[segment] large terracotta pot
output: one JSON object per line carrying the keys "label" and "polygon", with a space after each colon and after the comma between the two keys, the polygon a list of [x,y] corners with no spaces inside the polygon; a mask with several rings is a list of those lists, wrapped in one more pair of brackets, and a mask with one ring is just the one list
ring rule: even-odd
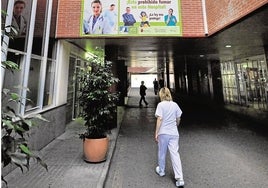
{"label": "large terracotta pot", "polygon": [[109,141],[108,137],[104,138],[96,139],[91,139],[85,138],[84,143],[83,141],[84,159],[87,162],[97,163],[102,162],[106,160],[107,150],[108,152]]}

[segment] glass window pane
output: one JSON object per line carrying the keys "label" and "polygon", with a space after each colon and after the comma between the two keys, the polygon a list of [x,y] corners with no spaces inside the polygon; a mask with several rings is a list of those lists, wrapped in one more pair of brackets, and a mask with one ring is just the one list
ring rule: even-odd
{"label": "glass window pane", "polygon": [[[9,1],[1,1],[1,10],[5,12],[6,14],[7,12],[7,2]],[[2,21],[5,21],[6,16],[7,15],[2,13],[1,16]],[[4,28],[4,26],[3,28],[4,24],[1,24],[1,28],[3,31]]]}
{"label": "glass window pane", "polygon": [[54,0],[53,2],[49,1],[51,4],[52,2],[52,12],[50,26],[49,41],[48,58],[55,59],[55,55],[54,55],[56,47],[55,32],[56,34],[56,23],[57,17],[56,19],[57,13],[57,3],[59,2]]}
{"label": "glass window pane", "polygon": [[9,1],[1,1],[1,10],[5,11],[6,13],[7,9],[7,2]]}
{"label": "glass window pane", "polygon": [[41,60],[34,59],[32,58],[31,60],[30,67],[28,83],[28,87],[26,87],[30,90],[27,93],[26,111],[28,111],[30,109],[36,108],[39,104],[38,105],[39,96],[39,92],[40,76]]}
{"label": "glass window pane", "polygon": [[20,69],[20,70],[14,71],[12,72],[8,70],[5,71],[4,82],[4,88],[10,89],[11,90],[16,86],[20,85],[22,81],[21,82],[21,66],[22,68],[21,60],[22,60],[24,56],[21,54],[17,54],[12,52],[8,52],[7,57],[7,61],[11,61],[17,64]]}
{"label": "glass window pane", "polygon": [[30,0],[27,0],[23,1],[15,1],[13,9],[12,22],[11,24],[12,26],[16,31],[14,39],[9,41],[9,48],[14,49],[21,51],[26,51],[26,41],[28,33],[30,20],[31,14],[31,9],[32,1]]}
{"label": "glass window pane", "polygon": [[34,32],[33,45],[32,49],[32,53],[38,55],[42,55],[43,35],[44,36],[45,36],[44,33],[45,29],[44,25],[47,23],[45,23],[46,9],[46,5],[47,1],[37,1],[37,5],[36,12],[39,14],[36,14],[35,23]]}
{"label": "glass window pane", "polygon": [[[8,89],[12,92],[19,94],[21,93],[22,86],[22,82],[21,77],[22,79],[22,73],[21,69],[22,65],[21,61],[22,61],[24,56],[21,54],[17,54],[10,52],[8,52],[7,56],[7,60],[15,63],[21,68],[12,72],[13,71],[7,70],[5,70],[3,86],[3,88]],[[16,103],[9,103],[9,104],[12,108],[18,112],[18,107]],[[6,102],[8,100],[4,100],[3,98],[2,102]],[[7,104],[3,104],[1,105],[5,105]],[[2,97],[4,97],[3,95]]]}
{"label": "glass window pane", "polygon": [[57,48],[57,44],[55,39],[50,38],[49,40],[49,44],[48,53],[47,57],[51,59],[57,59],[54,57],[56,57],[55,53]]}
{"label": "glass window pane", "polygon": [[47,63],[46,73],[45,86],[44,91],[43,106],[48,106],[52,104],[53,104],[53,98],[55,78],[55,62],[53,62],[50,60],[48,60]]}

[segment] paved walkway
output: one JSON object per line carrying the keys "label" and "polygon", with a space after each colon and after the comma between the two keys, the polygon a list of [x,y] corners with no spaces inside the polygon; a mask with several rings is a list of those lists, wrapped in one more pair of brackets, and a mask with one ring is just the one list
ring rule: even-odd
{"label": "paved walkway", "polygon": [[[203,101],[203,105],[197,105],[182,96],[178,96],[178,101],[183,111],[182,121],[180,127],[180,151],[185,183],[185,188],[257,188],[268,188],[268,132],[263,129],[263,125],[235,115],[221,108],[215,107],[211,109],[207,103]],[[169,155],[167,156],[166,177],[159,177],[155,172],[155,168],[157,164],[157,145],[154,140],[155,120],[154,113],[156,107],[152,105],[157,98],[149,94],[148,96],[149,108],[136,108],[139,98],[130,94],[129,103],[132,108],[126,108],[124,117],[119,134],[105,185],[105,188],[170,188],[175,187],[174,176],[170,161]]]}
{"label": "paved walkway", "polygon": [[[48,172],[34,161],[30,166],[30,170],[26,171],[22,174],[20,169],[18,168],[8,174],[5,178],[8,182],[8,187],[11,188],[102,188],[104,184],[114,150],[118,134],[124,113],[124,107],[118,107],[118,128],[112,129],[110,136],[110,146],[106,161],[98,164],[91,164],[83,161],[83,155],[82,142],[78,135],[84,131],[84,127],[74,122],[72,122],[66,126],[66,132],[58,137],[39,152],[38,155],[45,161],[48,166]],[[138,100],[127,105],[134,107],[138,107]],[[133,89],[130,95],[139,95],[138,90]],[[147,95],[153,95],[152,91],[148,90]],[[152,102],[149,100],[149,106],[152,106]],[[2,187],[6,187],[5,184],[2,183]]]}
{"label": "paved walkway", "polygon": [[[77,135],[82,132],[85,128],[73,122],[67,125],[66,132],[52,142],[40,151],[40,156],[48,165],[49,171],[46,173],[45,169],[34,163],[30,166],[30,170],[22,174],[18,168],[5,177],[8,180],[10,188],[122,188],[151,188],[174,187],[172,170],[169,162],[166,164],[168,169],[164,178],[160,178],[155,174],[154,170],[156,163],[156,145],[153,139],[153,134],[155,123],[154,113],[158,98],[154,95],[152,90],[148,89],[146,98],[149,103],[148,108],[139,108],[139,104],[138,89],[131,89],[128,104],[124,110],[119,109],[118,128],[112,130],[110,137],[110,147],[106,163],[92,164],[84,162],[82,158],[82,142]],[[239,118],[234,118],[225,114],[220,114],[217,110],[211,114],[201,106],[192,106],[184,101],[184,103],[180,104],[183,109],[184,113],[181,130],[181,154],[186,185],[187,188],[203,188],[233,187],[237,188],[252,187],[264,188],[268,187],[268,172],[267,168],[268,164],[268,140],[267,132],[257,130],[254,124],[248,125]]]}
{"label": "paved walkway", "polygon": [[[74,122],[67,125],[66,132],[57,138],[40,151],[39,156],[45,161],[48,166],[48,172],[42,167],[35,162],[30,166],[30,170],[23,173],[21,173],[20,169],[16,169],[6,176],[5,178],[8,182],[8,187],[11,188],[102,188],[105,180],[112,154],[114,150],[119,128],[113,129],[110,135],[110,147],[106,162],[95,164],[85,163],[83,159],[82,141],[78,136],[78,134],[84,131],[84,127]],[[118,108],[118,127],[122,121],[123,113],[123,108]],[[3,183],[1,187],[5,187]]]}

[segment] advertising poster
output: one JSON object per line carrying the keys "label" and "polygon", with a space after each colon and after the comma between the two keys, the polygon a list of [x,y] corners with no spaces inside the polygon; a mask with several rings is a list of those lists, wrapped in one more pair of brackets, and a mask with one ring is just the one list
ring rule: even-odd
{"label": "advertising poster", "polygon": [[81,36],[103,35],[112,36],[125,36],[123,35],[132,36],[182,36],[182,30],[181,13],[180,0],[83,0],[82,4],[81,31],[80,29]]}

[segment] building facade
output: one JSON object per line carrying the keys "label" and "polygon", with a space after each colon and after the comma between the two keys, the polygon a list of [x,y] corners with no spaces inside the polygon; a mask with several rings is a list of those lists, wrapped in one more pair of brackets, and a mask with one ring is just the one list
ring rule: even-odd
{"label": "building facade", "polygon": [[[81,36],[81,20],[83,1],[79,0],[72,1],[62,0],[24,0],[20,21],[21,32],[12,39],[6,36],[2,36],[2,61],[13,61],[19,65],[20,70],[12,73],[2,69],[1,80],[2,86],[20,94],[23,99],[22,103],[16,107],[17,112],[24,116],[33,113],[40,113],[51,122],[31,130],[31,141],[32,149],[39,150],[65,131],[65,125],[77,116],[76,89],[75,79],[77,72],[77,66],[82,66],[87,60],[87,56],[94,51],[94,46],[83,47],[79,46],[79,42],[72,42],[76,39],[90,40],[99,38],[99,45],[104,48],[106,55],[106,60],[113,61],[115,69],[114,73],[122,79],[118,89],[122,92],[121,105],[125,104],[123,98],[127,96],[127,89],[128,85],[127,78],[127,67],[124,60],[120,59],[113,47],[106,45],[105,41],[119,36]],[[190,56],[184,55],[177,56],[172,63],[165,65],[163,75],[166,79],[167,85],[178,92],[183,92],[190,95],[200,95],[221,103],[244,106],[267,112],[268,77],[267,68],[267,47],[263,46],[263,53],[250,54],[242,57],[229,55],[226,59],[207,59],[198,61]],[[220,1],[210,0],[191,1],[187,0],[181,0],[180,5],[182,25],[182,32],[180,38],[204,38],[216,35],[227,27],[242,19],[261,7],[267,7],[267,0],[249,0],[245,1],[233,0],[224,0]],[[11,31],[9,26],[14,24],[16,4],[16,0],[1,1],[2,8],[7,14],[2,16],[2,28]],[[267,12],[267,8],[263,10]]]}

